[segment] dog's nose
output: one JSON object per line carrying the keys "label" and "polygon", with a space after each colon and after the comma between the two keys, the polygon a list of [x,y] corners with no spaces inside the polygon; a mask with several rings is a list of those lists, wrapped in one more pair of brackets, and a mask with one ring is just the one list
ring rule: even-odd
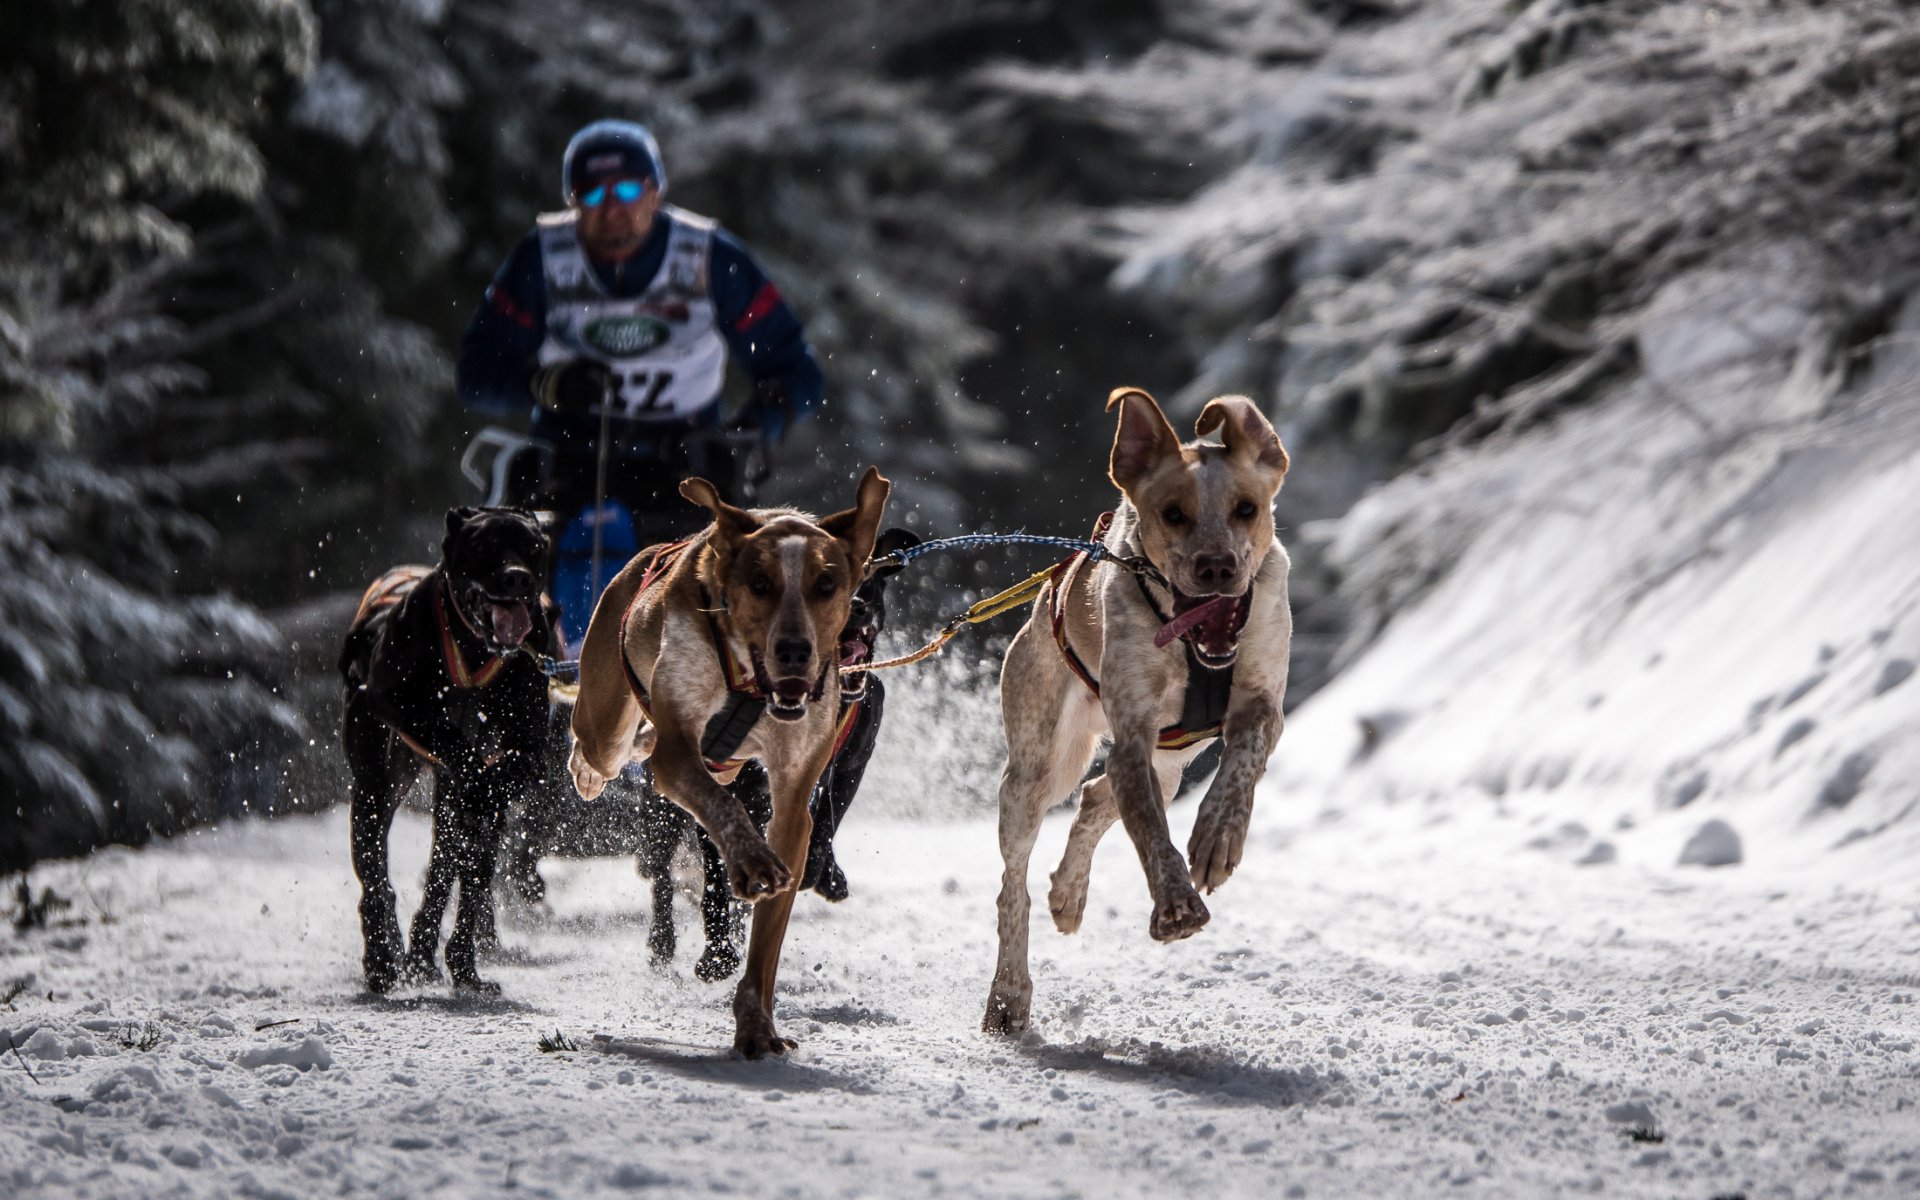
{"label": "dog's nose", "polygon": [[779,638],[774,643],[774,657],[777,665],[781,670],[790,674],[804,674],[811,664],[812,648],[810,641],[798,638]]}
{"label": "dog's nose", "polygon": [[536,577],[531,570],[523,566],[513,565],[503,570],[498,577],[499,595],[508,596],[530,595],[538,590]]}
{"label": "dog's nose", "polygon": [[1199,554],[1193,561],[1192,571],[1196,583],[1217,591],[1224,591],[1237,574],[1237,561],[1234,555],[1225,553]]}

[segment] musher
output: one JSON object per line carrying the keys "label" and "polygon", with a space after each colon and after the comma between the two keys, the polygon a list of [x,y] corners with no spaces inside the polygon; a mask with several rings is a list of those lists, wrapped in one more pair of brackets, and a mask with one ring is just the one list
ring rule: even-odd
{"label": "musher", "polygon": [[739,467],[722,443],[686,435],[723,424],[722,386],[729,356],[752,381],[752,397],[734,422],[775,442],[821,403],[824,380],[797,316],[743,245],[709,219],[663,204],[667,180],[656,141],[642,125],[602,119],[578,131],[565,150],[562,172],[563,213],[543,216],[496,274],[462,336],[457,375],[459,393],[468,408],[495,415],[518,414],[534,403],[530,434],[554,446],[549,478],[541,479],[534,455],[515,461],[508,499],[572,513],[593,503],[603,398],[612,400],[607,494],[636,513],[693,511],[676,493],[682,477],[698,474],[710,479],[730,501],[737,501]]}

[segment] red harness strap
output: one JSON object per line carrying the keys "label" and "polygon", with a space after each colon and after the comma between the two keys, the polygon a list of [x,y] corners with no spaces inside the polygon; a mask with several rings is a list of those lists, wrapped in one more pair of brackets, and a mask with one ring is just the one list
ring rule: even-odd
{"label": "red harness strap", "polygon": [[648,589],[662,576],[688,542],[684,540],[662,546],[656,550],[644,571],[640,584],[622,615],[619,629],[618,650],[622,669],[630,688],[644,716],[651,722],[652,716],[650,705],[645,688],[634,671],[625,651],[629,621],[635,608]]}
{"label": "red harness strap", "polygon": [[357,626],[373,613],[396,605],[423,579],[432,573],[432,568],[418,565],[407,565],[392,569],[376,579],[364,592],[351,624]]}
{"label": "red harness strap", "polygon": [[446,668],[456,687],[463,689],[474,689],[487,687],[494,681],[506,664],[505,656],[495,654],[489,655],[477,670],[469,669],[458,644],[447,616],[445,598],[450,587],[443,578],[443,586],[434,590],[434,606]]}
{"label": "red harness strap", "polygon": [[[1058,564],[1050,581],[1049,613],[1053,635],[1067,665],[1097,699],[1101,694],[1100,683],[1072,646],[1066,628],[1065,599],[1087,557],[1086,552],[1078,552]],[[1217,722],[1204,728],[1191,730],[1178,723],[1162,728],[1156,740],[1156,748],[1162,750],[1179,750],[1219,736],[1221,725]],[[1089,540],[1102,541],[1114,518],[1114,512],[1101,513]]]}
{"label": "red harness strap", "polygon": [[844,705],[835,733],[835,738],[829,761],[838,757],[850,736],[864,705],[864,697]]}

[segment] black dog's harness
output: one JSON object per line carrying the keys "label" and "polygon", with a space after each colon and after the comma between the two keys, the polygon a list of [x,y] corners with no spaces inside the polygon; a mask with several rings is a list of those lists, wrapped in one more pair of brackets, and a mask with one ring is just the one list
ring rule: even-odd
{"label": "black dog's harness", "polygon": [[[451,585],[444,573],[433,591],[433,604],[441,651],[447,672],[455,687],[465,690],[485,688],[494,682],[507,662],[507,655],[490,654],[478,668],[470,668],[453,632],[447,613],[447,598]],[[394,568],[376,579],[363,594],[353,621],[355,627],[374,614],[397,606],[423,581],[433,574],[434,569],[411,565]],[[416,756],[436,765],[443,765],[441,759],[409,733],[396,727],[388,727]],[[462,623],[473,629],[462,612]]]}
{"label": "black dog's harness", "polygon": [[[721,664],[728,698],[704,728],[700,749],[707,769],[722,783],[730,783],[749,759],[732,757],[760,720],[766,708],[766,694],[751,669],[741,667],[735,659],[705,584],[701,588],[701,603],[713,648]],[[653,720],[649,696],[626,654],[628,623],[641,598],[668,570],[690,543],[690,539],[660,547],[648,562],[639,585],[622,616],[619,634],[619,660],[631,691],[648,721]],[[844,705],[836,730],[832,753],[837,755],[850,734],[864,700]]]}
{"label": "black dog's harness", "polygon": [[[1179,722],[1160,729],[1155,747],[1162,750],[1180,750],[1219,736],[1232,689],[1234,667],[1212,668],[1200,662],[1186,634],[1181,635],[1187,666],[1187,683]],[[1050,581],[1049,613],[1054,638],[1068,666],[1097,699],[1101,695],[1101,684],[1072,646],[1067,633],[1065,603],[1067,593],[1089,555],[1083,551],[1064,560],[1055,566]],[[1163,627],[1172,623],[1148,588],[1145,576],[1135,573],[1135,579],[1145,600]],[[1101,542],[1111,524],[1115,513],[1105,512],[1098,519],[1091,540]]]}

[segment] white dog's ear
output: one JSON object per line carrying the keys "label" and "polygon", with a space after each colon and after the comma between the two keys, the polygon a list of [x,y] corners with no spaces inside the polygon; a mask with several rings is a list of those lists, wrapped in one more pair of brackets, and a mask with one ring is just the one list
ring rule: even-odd
{"label": "white dog's ear", "polygon": [[1224,445],[1234,457],[1250,455],[1262,466],[1284,474],[1289,469],[1290,459],[1272,425],[1252,400],[1242,395],[1227,395],[1210,400],[1203,409],[1196,423],[1196,433],[1203,437],[1219,427]]}
{"label": "white dog's ear", "polygon": [[825,532],[846,544],[856,572],[863,572],[872,554],[886,502],[890,494],[891,484],[875,467],[869,466],[858,484],[856,506],[820,519],[819,525]]}
{"label": "white dog's ear", "polygon": [[760,520],[750,511],[736,507],[724,501],[712,483],[700,477],[690,477],[682,482],[679,489],[682,496],[691,502],[706,508],[713,514],[717,539],[723,545],[750,534],[760,526]]}
{"label": "white dog's ear", "polygon": [[1117,431],[1110,458],[1110,479],[1124,492],[1128,492],[1169,455],[1178,455],[1180,448],[1179,439],[1154,399],[1142,389],[1114,388],[1106,402],[1107,411],[1120,407]]}

